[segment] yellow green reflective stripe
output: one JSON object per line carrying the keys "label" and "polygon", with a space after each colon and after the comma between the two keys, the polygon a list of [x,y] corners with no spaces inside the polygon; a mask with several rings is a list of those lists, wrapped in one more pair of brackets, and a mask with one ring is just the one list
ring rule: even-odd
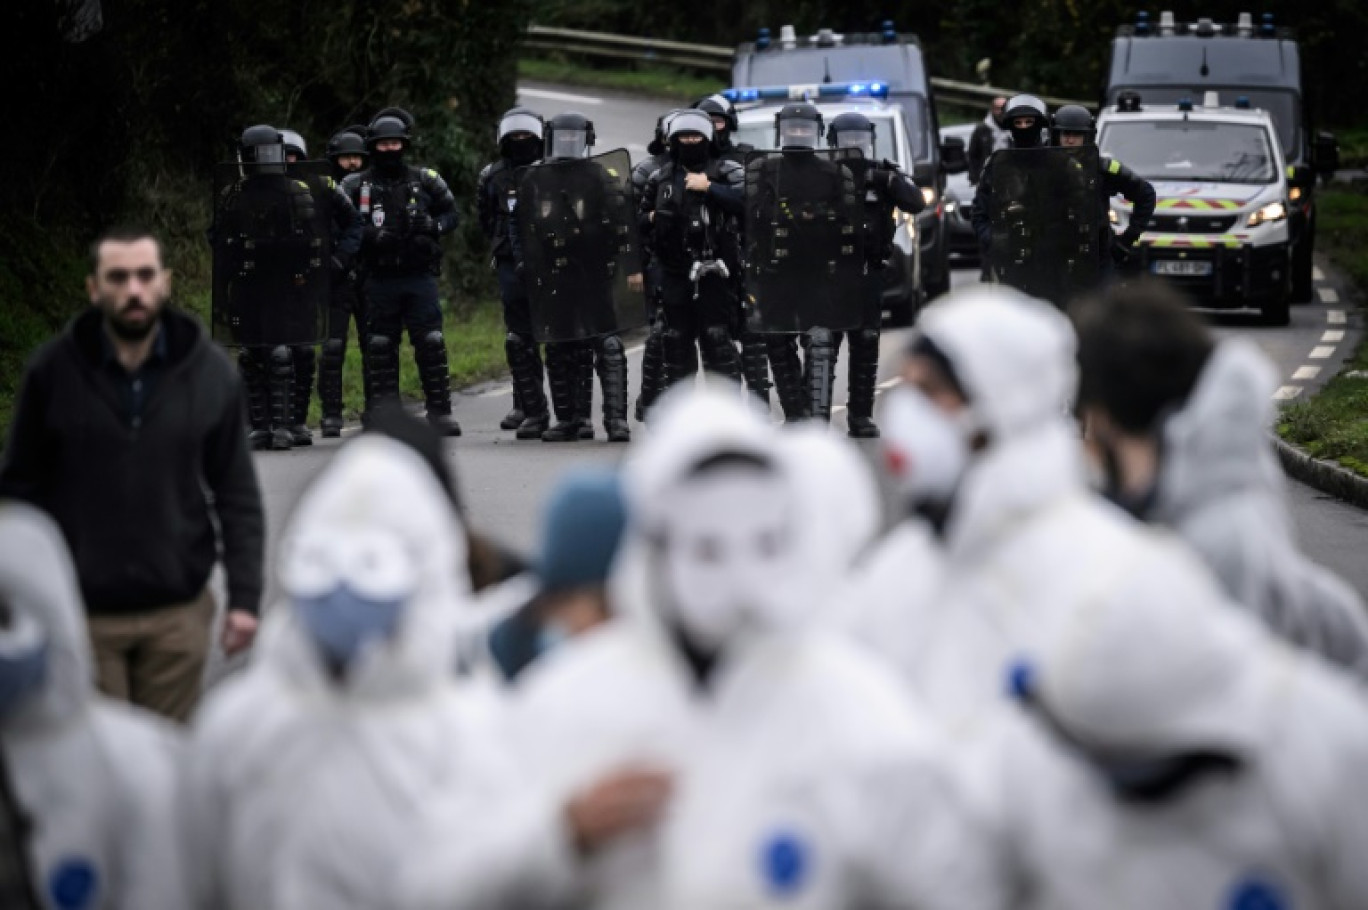
{"label": "yellow green reflective stripe", "polygon": [[1219,210],[1234,211],[1247,204],[1239,200],[1211,200],[1180,198],[1160,199],[1155,206],[1158,210],[1181,209],[1189,209],[1202,211]]}
{"label": "yellow green reflective stripe", "polygon": [[1230,235],[1224,235],[1216,237],[1197,237],[1182,235],[1160,234],[1156,235],[1147,233],[1141,240],[1141,244],[1159,248],[1172,248],[1177,247],[1199,249],[1208,249],[1220,246],[1232,248],[1241,246],[1243,242],[1240,238]]}
{"label": "yellow green reflective stripe", "polygon": [[1120,170],[1120,163],[1115,160],[1109,160],[1107,167],[1108,171],[1113,174],[1118,174]]}
{"label": "yellow green reflective stripe", "polygon": [[1286,170],[1287,177],[1292,178],[1295,173],[1295,166],[1289,165]]}

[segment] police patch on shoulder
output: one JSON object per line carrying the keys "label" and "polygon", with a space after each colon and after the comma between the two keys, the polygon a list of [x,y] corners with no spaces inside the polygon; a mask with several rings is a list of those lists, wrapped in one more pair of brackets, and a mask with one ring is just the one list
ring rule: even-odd
{"label": "police patch on shoulder", "polygon": [[99,875],[93,863],[85,857],[65,857],[52,870],[47,879],[48,895],[54,906],[62,910],[84,910],[98,905]]}
{"label": "police patch on shoulder", "polygon": [[1281,888],[1264,878],[1255,875],[1235,883],[1231,890],[1224,910],[1292,910],[1292,904]]}
{"label": "police patch on shoulder", "polygon": [[762,843],[758,859],[762,878],[772,896],[784,898],[794,896],[805,887],[811,875],[812,859],[810,848],[800,836],[791,831],[779,831],[772,834]]}
{"label": "police patch on shoulder", "polygon": [[435,169],[429,168],[425,168],[424,172],[428,177],[437,178],[438,174]]}
{"label": "police patch on shoulder", "polygon": [[619,176],[617,169],[610,167],[606,167],[605,169],[609,175],[615,178]]}

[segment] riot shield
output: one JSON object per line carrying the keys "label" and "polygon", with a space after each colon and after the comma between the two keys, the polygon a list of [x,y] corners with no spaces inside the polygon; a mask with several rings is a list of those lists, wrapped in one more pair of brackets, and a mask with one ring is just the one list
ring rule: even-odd
{"label": "riot shield", "polygon": [[1096,147],[1073,148],[1011,149],[996,152],[991,160],[992,209],[990,213],[992,237],[990,266],[996,280],[1064,308],[1073,297],[1096,286],[1100,278],[1101,207],[1099,202],[1100,160]]}
{"label": "riot shield", "polygon": [[749,155],[745,166],[747,326],[757,334],[796,334],[818,327],[839,331],[860,329],[869,321],[867,262],[867,230],[864,194],[867,163],[856,149],[842,149],[825,151],[762,152]]}
{"label": "riot shield", "polygon": [[636,209],[632,190],[630,159],[627,150],[617,150],[589,158],[549,160],[527,168],[519,175],[517,208],[514,215],[520,240],[535,341],[547,343],[587,340],[643,327],[648,319],[644,291],[629,289],[629,277],[643,273],[641,250],[636,228]]}
{"label": "riot shield", "polygon": [[242,347],[319,344],[325,337],[331,279],[333,187],[327,162],[302,162],[281,166],[228,163],[215,167],[215,219],[209,235],[213,249],[212,321],[214,338],[224,345]]}

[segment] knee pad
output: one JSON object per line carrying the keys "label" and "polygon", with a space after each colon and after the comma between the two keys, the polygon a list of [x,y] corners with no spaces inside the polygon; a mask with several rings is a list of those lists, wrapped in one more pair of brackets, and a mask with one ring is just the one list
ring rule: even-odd
{"label": "knee pad", "polygon": [[728,328],[724,326],[716,325],[708,326],[704,331],[704,336],[706,343],[710,346],[720,347],[726,345],[732,345],[734,341]]}
{"label": "knee pad", "polygon": [[331,362],[343,360],[345,356],[345,341],[341,339],[329,339],[322,345],[321,358],[325,361]]}
{"label": "knee pad", "polygon": [[423,335],[420,341],[420,345],[428,351],[445,350],[444,340],[442,332],[438,330],[433,330]]}
{"label": "knee pad", "polygon": [[807,335],[811,346],[834,347],[835,341],[835,336],[828,328],[812,328]]}
{"label": "knee pad", "polygon": [[270,356],[271,364],[275,367],[292,366],[294,361],[294,356],[290,347],[281,345],[271,349]]}
{"label": "knee pad", "polygon": [[852,347],[870,348],[878,346],[881,334],[878,329],[867,329],[858,330],[850,333],[850,342]]}
{"label": "knee pad", "polygon": [[605,357],[615,357],[623,355],[625,350],[622,340],[619,335],[610,335],[601,340],[600,346],[600,350]]}
{"label": "knee pad", "polygon": [[384,335],[371,335],[368,340],[367,346],[371,355],[375,357],[384,357],[390,355],[394,349],[394,345],[392,339]]}

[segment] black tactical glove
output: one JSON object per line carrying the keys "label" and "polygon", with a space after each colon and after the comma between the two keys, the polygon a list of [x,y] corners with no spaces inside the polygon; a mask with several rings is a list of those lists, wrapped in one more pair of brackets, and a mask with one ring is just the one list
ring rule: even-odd
{"label": "black tactical glove", "polygon": [[1111,253],[1114,264],[1118,267],[1125,267],[1131,261],[1133,254],[1132,242],[1123,234],[1117,236],[1111,248]]}
{"label": "black tactical glove", "polygon": [[892,181],[895,175],[895,171],[884,167],[876,167],[869,172],[868,180],[870,184],[875,190],[885,194],[889,192]]}
{"label": "black tactical glove", "polygon": [[431,236],[436,236],[438,232],[436,221],[426,212],[415,212],[410,219],[410,227],[412,232],[416,234],[425,234]]}

